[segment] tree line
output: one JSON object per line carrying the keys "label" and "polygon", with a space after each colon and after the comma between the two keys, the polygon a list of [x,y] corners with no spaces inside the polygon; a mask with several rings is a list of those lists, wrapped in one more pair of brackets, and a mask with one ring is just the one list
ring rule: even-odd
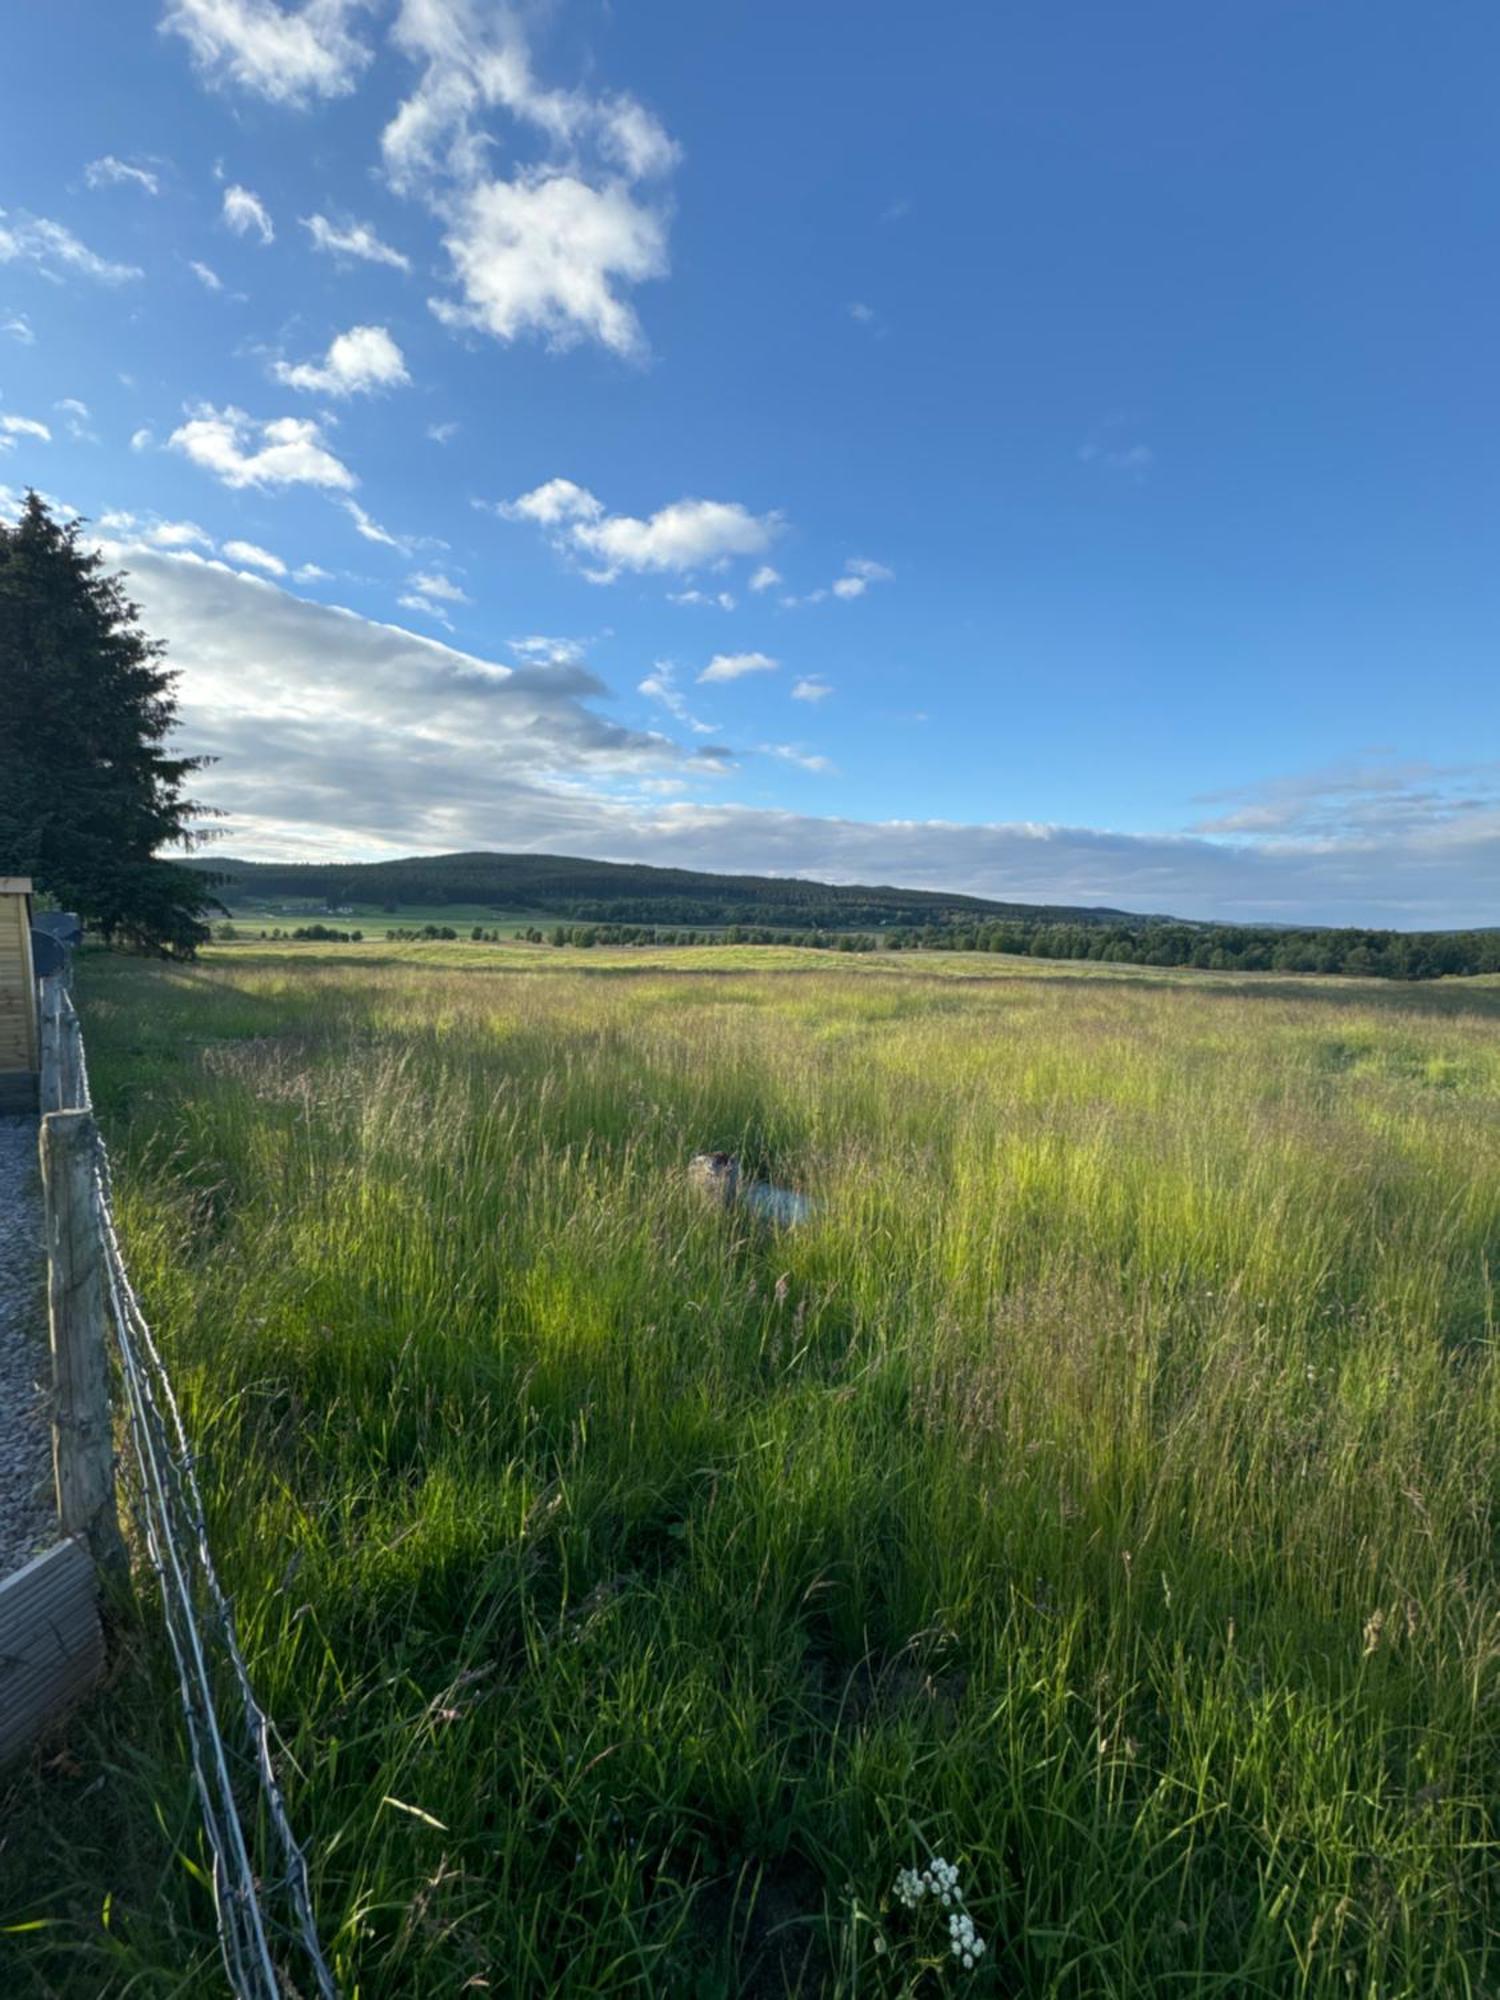
{"label": "tree line", "polygon": [[934,924],[883,932],[795,931],[745,925],[711,930],[626,924],[558,924],[547,931],[534,927],[515,935],[560,947],[641,946],[785,945],[848,952],[920,950],[1000,953],[1038,958],[1238,972],[1307,973],[1417,980],[1500,972],[1500,929],[1426,933],[1334,928],[1315,929],[1160,923],[1117,925],[1008,922],[982,925]]}
{"label": "tree line", "polygon": [[973,926],[926,926],[894,933],[885,941],[891,949],[958,950],[1007,953],[1032,957],[1237,972],[1282,972],[1368,976],[1410,980],[1500,972],[1500,930],[1411,933],[1366,929],[1196,925],[1162,922],[1140,925],[1000,924]]}

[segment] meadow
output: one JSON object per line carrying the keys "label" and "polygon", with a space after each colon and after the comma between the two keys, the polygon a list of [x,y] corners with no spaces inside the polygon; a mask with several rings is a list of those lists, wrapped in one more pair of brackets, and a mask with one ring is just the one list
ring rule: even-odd
{"label": "meadow", "polygon": [[[797,950],[626,952],[370,944],[348,947],[225,945],[192,967],[89,958],[79,993],[132,1267],[177,1379],[253,1676],[275,1723],[326,1945],[348,1995],[893,1995],[1426,1997],[1500,1991],[1496,1261],[1500,1256],[1500,985],[1173,975],[946,954],[834,961]],[[102,1696],[47,1756],[0,1785],[0,1957],[6,1994],[184,1996],[217,1990],[211,1906],[168,1672],[148,1614]],[[812,1220],[782,1232],[706,1205],[683,1171],[707,1147],[812,1198]],[[908,1909],[895,1886],[938,1856],[955,1865],[984,1954],[966,1970],[931,1896]]]}

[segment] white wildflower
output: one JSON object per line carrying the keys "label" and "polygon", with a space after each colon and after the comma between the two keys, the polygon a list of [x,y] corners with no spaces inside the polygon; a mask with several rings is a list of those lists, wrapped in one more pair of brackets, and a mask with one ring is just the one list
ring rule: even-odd
{"label": "white wildflower", "polygon": [[972,1970],[986,1949],[984,1941],[978,1934],[972,1919],[967,1913],[959,1913],[949,1917],[950,1951],[965,1970]]}
{"label": "white wildflower", "polygon": [[914,1908],[922,1899],[926,1892],[927,1885],[923,1877],[914,1870],[904,1868],[897,1873],[894,1888],[895,1897],[907,1908]]}

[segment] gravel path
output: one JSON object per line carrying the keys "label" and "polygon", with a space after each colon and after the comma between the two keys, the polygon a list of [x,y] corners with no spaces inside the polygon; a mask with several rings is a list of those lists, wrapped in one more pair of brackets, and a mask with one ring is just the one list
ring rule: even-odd
{"label": "gravel path", "polygon": [[5,1575],[57,1538],[46,1392],[50,1363],[46,1336],[44,1228],[37,1160],[37,1123],[33,1117],[0,1116],[0,1575]]}

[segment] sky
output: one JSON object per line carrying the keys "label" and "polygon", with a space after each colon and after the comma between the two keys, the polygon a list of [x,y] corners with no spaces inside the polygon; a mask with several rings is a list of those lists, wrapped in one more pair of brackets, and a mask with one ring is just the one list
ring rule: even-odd
{"label": "sky", "polygon": [[1442,926],[1500,922],[1500,570],[1496,561],[1500,13],[1473,0],[1422,10],[1400,1],[960,0],[920,10],[872,1],[120,0],[11,9],[0,89],[0,506],[32,487],[87,519],[180,671],[181,747],[219,759],[200,781],[226,854],[322,860],[489,847],[863,881],[1237,920]]}

